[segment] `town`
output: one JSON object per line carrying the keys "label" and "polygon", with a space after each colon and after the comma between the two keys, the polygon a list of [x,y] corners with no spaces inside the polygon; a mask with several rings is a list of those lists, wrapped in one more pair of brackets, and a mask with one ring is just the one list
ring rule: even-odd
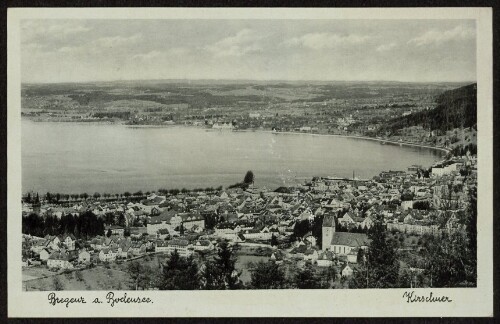
{"label": "town", "polygon": [[[260,188],[254,185],[252,170],[247,172],[244,181],[233,186],[190,190],[164,189],[144,193],[100,194],[25,193],[22,204],[23,216],[22,263],[24,290],[133,289],[207,289],[211,260],[218,260],[226,253],[234,266],[229,275],[236,277],[239,284],[225,287],[258,289],[267,288],[338,288],[389,287],[440,287],[454,285],[475,285],[475,278],[466,263],[456,276],[442,275],[450,269],[445,264],[468,250],[469,233],[475,229],[477,172],[477,155],[467,151],[462,154],[451,154],[428,169],[418,165],[408,166],[407,170],[387,170],[370,179],[327,177],[314,177],[300,186],[282,187],[272,190]],[[192,286],[158,283],[176,258],[188,260],[196,266],[193,276],[204,278]],[[376,266],[389,271],[394,266],[394,278],[384,283],[376,282]],[[388,254],[387,260],[377,261],[375,256]],[[456,234],[463,240],[458,246]]]}
{"label": "town", "polygon": [[387,125],[387,121],[402,119],[428,112],[447,100],[439,97],[442,93],[451,93],[463,83],[433,83],[429,84],[386,82],[355,82],[351,83],[325,82],[235,82],[222,83],[205,81],[188,83],[160,81],[153,81],[145,83],[124,82],[92,83],[81,85],[59,85],[25,84],[22,89],[22,117],[37,121],[96,123],[120,123],[132,127],[168,127],[178,125],[211,129],[240,131],[257,130],[371,137],[386,140],[445,148],[450,148],[457,144],[475,143],[476,130],[467,128],[462,118],[451,129],[444,122],[433,129],[415,124],[395,129],[392,125]]}

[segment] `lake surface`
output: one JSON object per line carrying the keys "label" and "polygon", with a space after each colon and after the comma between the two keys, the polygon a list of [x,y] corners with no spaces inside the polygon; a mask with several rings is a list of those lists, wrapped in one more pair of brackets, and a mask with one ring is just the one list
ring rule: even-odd
{"label": "lake surface", "polygon": [[358,178],[370,178],[384,170],[404,170],[412,164],[430,165],[443,156],[442,152],[426,148],[394,145],[382,145],[376,141],[349,138],[303,134],[274,134],[266,132],[224,132],[177,126],[157,128],[132,128],[125,125],[35,122],[22,119],[22,180],[23,192],[29,191],[71,193],[96,192],[121,193],[125,191],[154,190],[161,188],[190,188],[226,186],[242,181],[247,170],[255,172],[255,186],[274,189],[279,186],[301,183],[314,176],[335,176],[352,177],[353,170]]}

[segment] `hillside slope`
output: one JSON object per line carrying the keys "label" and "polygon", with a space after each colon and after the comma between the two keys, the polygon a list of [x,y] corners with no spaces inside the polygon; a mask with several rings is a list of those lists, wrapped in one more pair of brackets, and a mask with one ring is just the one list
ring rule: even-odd
{"label": "hillside slope", "polygon": [[397,130],[413,126],[422,126],[426,129],[433,130],[447,131],[456,128],[466,128],[475,126],[477,123],[477,84],[476,83],[444,92],[436,98],[437,105],[434,109],[423,111],[409,115],[395,118],[390,120],[379,129],[379,133],[385,133],[394,134]]}

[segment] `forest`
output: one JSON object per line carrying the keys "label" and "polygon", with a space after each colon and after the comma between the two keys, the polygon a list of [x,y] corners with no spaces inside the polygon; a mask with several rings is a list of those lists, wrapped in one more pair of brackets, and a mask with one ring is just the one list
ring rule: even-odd
{"label": "forest", "polygon": [[467,128],[476,127],[477,123],[477,84],[472,84],[467,86],[456,89],[443,92],[436,100],[437,105],[434,109],[426,110],[405,116],[395,118],[390,120],[379,128],[378,134],[394,134],[400,129],[408,127],[420,125],[429,130],[438,130],[442,132],[456,128]]}

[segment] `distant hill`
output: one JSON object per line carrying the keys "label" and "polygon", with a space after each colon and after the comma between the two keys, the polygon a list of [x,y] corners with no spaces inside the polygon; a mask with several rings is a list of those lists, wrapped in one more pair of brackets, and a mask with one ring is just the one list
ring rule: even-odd
{"label": "distant hill", "polygon": [[425,129],[446,131],[456,128],[465,128],[475,126],[477,123],[477,84],[476,83],[444,92],[436,98],[437,105],[434,109],[423,111],[405,116],[395,118],[390,120],[379,129],[379,133],[384,133],[388,132],[392,134],[400,129],[413,126],[423,126]]}

